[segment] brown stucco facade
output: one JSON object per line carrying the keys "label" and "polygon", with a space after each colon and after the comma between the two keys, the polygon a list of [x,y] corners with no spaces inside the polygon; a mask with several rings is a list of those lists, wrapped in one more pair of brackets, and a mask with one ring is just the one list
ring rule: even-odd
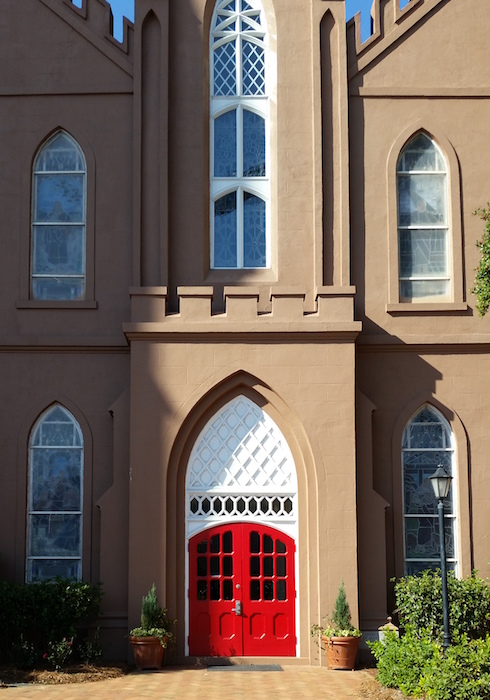
{"label": "brown stucco facade", "polygon": [[[271,436],[288,446],[296,479],[292,512],[282,513],[295,543],[294,648],[286,661],[314,664],[324,663],[310,637],[310,626],[331,611],[341,579],[345,582],[353,617],[369,638],[393,611],[390,578],[404,574],[404,546],[402,438],[406,426],[423,406],[432,407],[449,428],[453,455],[457,574],[488,573],[488,497],[485,490],[490,384],[490,335],[487,318],[478,319],[472,287],[482,223],[472,212],[487,203],[490,88],[486,42],[490,13],[487,0],[411,0],[401,11],[396,0],[374,0],[372,37],[361,45],[357,17],[346,26],[344,0],[261,0],[268,33],[268,144],[270,265],[255,269],[215,269],[211,266],[209,37],[215,3],[211,0],[137,0],[134,26],[126,21],[122,44],[110,36],[111,11],[105,0],[85,0],[79,9],[68,0],[4,0],[0,30],[0,141],[2,234],[0,324],[2,483],[0,494],[0,576],[11,581],[25,581],[33,430],[47,409],[59,404],[73,417],[83,434],[82,578],[104,583],[102,638],[107,656],[126,657],[128,629],[137,624],[141,597],[155,581],[159,598],[177,619],[175,662],[189,662],[189,636],[193,635],[189,604],[189,539],[212,525],[245,521],[283,528],[275,505],[261,513],[193,511],[189,473],[203,434],[221,412],[240,397],[273,426]],[[86,161],[85,293],[77,300],[32,298],[34,161],[43,143],[61,130],[78,143]],[[397,164],[400,152],[416,133],[428,134],[443,155],[447,168],[449,300],[399,301]],[[262,497],[260,475],[254,484],[230,492],[234,499]],[[208,476],[209,497],[226,492],[225,484]],[[276,483],[273,476],[264,493],[273,500]]]}

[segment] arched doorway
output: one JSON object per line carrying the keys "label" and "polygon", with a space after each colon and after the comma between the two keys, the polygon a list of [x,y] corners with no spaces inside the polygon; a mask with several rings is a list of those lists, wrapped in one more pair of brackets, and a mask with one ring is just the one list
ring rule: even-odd
{"label": "arched doorway", "polygon": [[186,476],[186,532],[188,547],[188,653],[192,655],[243,656],[296,655],[296,629],[295,542],[297,538],[297,481],[295,465],[287,442],[276,424],[260,407],[241,394],[221,408],[207,423],[199,435],[190,456]]}

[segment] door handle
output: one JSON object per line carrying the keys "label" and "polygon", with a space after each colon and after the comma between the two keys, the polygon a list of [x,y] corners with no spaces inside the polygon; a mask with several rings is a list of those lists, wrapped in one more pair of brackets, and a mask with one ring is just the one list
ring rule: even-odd
{"label": "door handle", "polygon": [[241,616],[242,614],[242,602],[237,600],[236,603],[236,607],[231,609],[233,613],[234,611],[237,616]]}

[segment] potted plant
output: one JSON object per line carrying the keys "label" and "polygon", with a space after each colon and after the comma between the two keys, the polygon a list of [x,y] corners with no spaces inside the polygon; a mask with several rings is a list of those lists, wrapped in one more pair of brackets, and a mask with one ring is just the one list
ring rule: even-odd
{"label": "potted plant", "polygon": [[160,668],[162,663],[165,648],[175,640],[171,629],[176,621],[167,617],[167,610],[159,606],[156,594],[155,584],[153,584],[147,595],[143,596],[141,608],[141,626],[135,628],[130,631],[130,640],[132,647],[136,666],[139,670]]}
{"label": "potted plant", "polygon": [[320,635],[326,646],[327,659],[329,668],[336,669],[352,670],[354,667],[361,635],[361,631],[352,625],[350,609],[346,596],[345,587],[342,579],[330,620],[326,626],[313,624],[311,628],[312,637]]}

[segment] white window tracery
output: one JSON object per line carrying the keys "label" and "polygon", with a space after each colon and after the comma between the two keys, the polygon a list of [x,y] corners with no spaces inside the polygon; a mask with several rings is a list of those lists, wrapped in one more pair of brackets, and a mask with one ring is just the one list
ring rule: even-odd
{"label": "white window tracery", "polygon": [[269,142],[268,125],[269,103],[267,92],[267,36],[264,13],[258,0],[217,0],[211,25],[210,39],[211,91],[210,99],[211,113],[210,128],[211,160],[211,267],[226,269],[261,268],[270,267],[269,234]]}
{"label": "white window tracery", "polygon": [[289,446],[276,424],[261,408],[241,394],[221,408],[206,425],[197,439],[190,456],[186,477],[186,513],[189,536],[204,526],[234,519],[257,519],[279,527],[290,534],[294,533],[297,521],[297,481],[295,465]]}

